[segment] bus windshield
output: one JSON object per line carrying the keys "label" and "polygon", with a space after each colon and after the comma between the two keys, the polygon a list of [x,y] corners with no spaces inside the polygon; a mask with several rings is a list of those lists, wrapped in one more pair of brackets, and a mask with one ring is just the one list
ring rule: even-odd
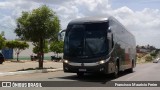
{"label": "bus windshield", "polygon": [[104,23],[95,23],[81,24],[77,24],[73,25],[75,24],[68,26],[68,28],[66,34],[65,41],[64,54],[71,57],[87,57],[100,56],[102,54],[106,54],[108,50],[107,47],[108,49],[107,38],[107,32],[108,26],[107,22],[102,22]]}

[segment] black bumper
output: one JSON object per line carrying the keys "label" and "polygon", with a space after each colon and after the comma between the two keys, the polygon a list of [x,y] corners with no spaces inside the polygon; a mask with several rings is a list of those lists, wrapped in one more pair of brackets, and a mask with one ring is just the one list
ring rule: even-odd
{"label": "black bumper", "polygon": [[[63,68],[64,72],[76,73],[80,72],[89,73],[103,73],[108,74],[108,63],[101,64],[96,66],[72,66],[66,63],[63,63]],[[85,71],[80,71],[80,69],[82,70],[83,69],[87,70]]]}

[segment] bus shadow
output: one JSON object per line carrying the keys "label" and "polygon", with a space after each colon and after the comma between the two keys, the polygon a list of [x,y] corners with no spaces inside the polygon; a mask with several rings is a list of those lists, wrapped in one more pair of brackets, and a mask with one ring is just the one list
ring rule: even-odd
{"label": "bus shadow", "polygon": [[[105,84],[110,81],[115,80],[115,78],[110,74],[106,75],[102,74],[86,74],[82,77],[78,77],[77,75],[66,76],[62,77],[57,77],[55,78],[61,79],[65,79],[66,81],[71,80],[75,81],[88,82],[96,83]],[[126,71],[123,72],[121,72],[120,71],[119,76],[118,78],[131,73],[128,72]]]}

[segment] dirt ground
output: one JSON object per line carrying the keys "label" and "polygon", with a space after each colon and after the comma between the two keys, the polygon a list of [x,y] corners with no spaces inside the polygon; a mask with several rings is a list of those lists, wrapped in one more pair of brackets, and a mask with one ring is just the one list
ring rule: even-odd
{"label": "dirt ground", "polygon": [[[6,61],[2,64],[0,64],[0,72],[10,72],[24,69],[33,68],[37,68],[38,66],[38,61],[34,61],[24,60],[19,62],[15,61]],[[52,61],[44,60],[44,65],[43,63],[44,68],[62,68],[63,64],[62,66],[62,62],[56,62]]]}

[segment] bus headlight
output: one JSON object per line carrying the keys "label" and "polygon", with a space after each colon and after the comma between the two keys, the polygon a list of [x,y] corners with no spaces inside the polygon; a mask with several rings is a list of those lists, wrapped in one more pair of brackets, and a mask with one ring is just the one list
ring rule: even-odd
{"label": "bus headlight", "polygon": [[104,64],[105,62],[106,61],[102,60],[98,63],[100,64]]}
{"label": "bus headlight", "polygon": [[68,63],[68,60],[64,60],[64,63]]}

